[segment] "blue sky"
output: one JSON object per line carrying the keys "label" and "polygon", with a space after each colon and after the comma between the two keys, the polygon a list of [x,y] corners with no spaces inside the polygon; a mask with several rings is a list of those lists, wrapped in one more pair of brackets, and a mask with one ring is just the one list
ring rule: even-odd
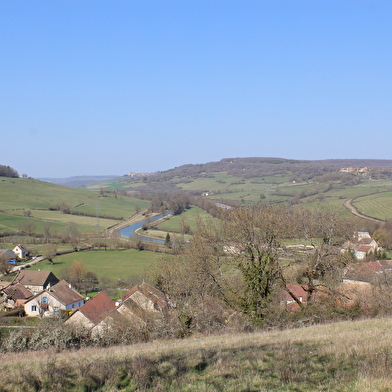
{"label": "blue sky", "polygon": [[32,177],[66,177],[76,175],[125,174],[130,171],[145,172],[164,170],[187,163],[202,163],[230,157],[264,156],[297,159],[364,158],[391,159],[392,141],[392,2],[388,1],[222,0],[81,0],[24,0],[2,0],[0,4],[0,133],[3,146],[0,162]]}

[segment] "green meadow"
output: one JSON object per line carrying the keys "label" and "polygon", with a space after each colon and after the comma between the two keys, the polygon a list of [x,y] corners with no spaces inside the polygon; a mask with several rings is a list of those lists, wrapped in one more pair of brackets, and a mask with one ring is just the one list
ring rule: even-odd
{"label": "green meadow", "polygon": [[[213,219],[205,211],[200,208],[195,206],[190,206],[192,207],[184,212],[184,221],[186,225],[189,225],[191,231],[195,232],[196,228],[196,224],[198,217],[201,219]],[[181,215],[177,215],[173,216],[170,216],[169,219],[166,219],[159,221],[157,226],[160,230],[177,232],[180,231]]]}
{"label": "green meadow", "polygon": [[357,210],[367,215],[381,219],[386,220],[392,220],[392,191],[386,191],[388,192],[379,193],[367,196],[360,197],[353,201],[353,205],[357,208]]}
{"label": "green meadow", "polygon": [[57,256],[53,260],[53,266],[47,259],[30,268],[34,270],[52,271],[59,278],[63,269],[69,267],[76,260],[80,260],[85,264],[89,271],[96,273],[99,279],[108,278],[113,282],[120,280],[125,280],[131,277],[139,276],[145,274],[153,265],[166,256],[159,253],[129,249],[131,250],[97,250],[83,251]]}
{"label": "green meadow", "polygon": [[[47,221],[56,229],[64,228],[68,222],[74,222],[80,225],[80,231],[90,231],[96,227],[98,216],[100,226],[105,229],[120,221],[112,219],[105,219],[104,217],[122,218],[126,219],[134,215],[136,206],[142,209],[148,208],[149,202],[119,195],[109,194],[103,194],[91,190],[68,187],[32,179],[10,178],[0,177],[0,232],[20,231],[20,225],[28,221],[35,225],[37,233],[42,233],[42,227]],[[71,211],[92,215],[90,218],[79,215],[67,214],[57,211],[50,210],[62,204],[68,206]],[[32,217],[25,217],[28,212]]]}

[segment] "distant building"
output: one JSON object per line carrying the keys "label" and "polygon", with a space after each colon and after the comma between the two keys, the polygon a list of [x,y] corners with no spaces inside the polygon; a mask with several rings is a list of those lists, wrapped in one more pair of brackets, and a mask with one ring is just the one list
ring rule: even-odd
{"label": "distant building", "polygon": [[381,249],[379,243],[371,237],[368,231],[364,229],[362,229],[355,233],[352,240],[345,243],[343,245],[342,251],[349,251],[353,252],[353,255],[359,260],[364,260],[369,253],[374,253]]}

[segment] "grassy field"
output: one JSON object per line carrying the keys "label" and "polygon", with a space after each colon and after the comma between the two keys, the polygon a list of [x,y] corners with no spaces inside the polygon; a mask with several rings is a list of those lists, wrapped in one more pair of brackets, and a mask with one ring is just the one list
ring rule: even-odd
{"label": "grassy field", "polygon": [[[348,185],[340,180],[322,182],[312,181],[295,183],[290,181],[290,176],[267,176],[248,179],[238,176],[231,176],[224,172],[217,172],[196,178],[190,177],[175,177],[170,181],[182,190],[202,193],[206,191],[213,192],[208,198],[217,202],[243,204],[248,204],[260,202],[278,202],[289,203],[293,200],[302,203],[307,207],[312,208],[316,206],[332,206],[338,209],[342,215],[348,217],[352,215],[343,207],[343,201],[358,196],[387,190],[391,188],[391,181],[357,178],[361,182],[355,185]],[[136,189],[141,185],[146,185],[142,182],[133,182],[128,177],[105,181],[91,186],[98,190],[100,185],[106,189]],[[376,210],[374,214],[382,219],[391,215],[387,205],[381,203],[376,207],[370,207]]]}
{"label": "grassy field", "polygon": [[360,197],[353,202],[353,205],[361,212],[367,215],[381,219],[386,220],[392,220],[392,191],[387,192],[379,193],[363,197]]}
{"label": "grassy field", "polygon": [[[196,230],[196,225],[197,217],[200,217],[200,219],[211,219],[210,215],[208,215],[205,211],[200,208],[195,206],[190,206],[192,207],[184,212],[184,221],[187,226],[188,224],[192,232]],[[163,221],[156,226],[161,230],[174,231],[179,231],[180,229],[181,215],[170,216],[170,219],[161,220]]]}
{"label": "grassy field", "polygon": [[[100,215],[100,224],[103,229],[117,222],[113,220],[106,220],[102,217],[128,218],[134,214],[136,205],[143,209],[147,208],[150,202],[117,195],[109,194],[102,196],[99,192],[83,189],[72,188],[32,179],[11,178],[1,177],[0,182],[0,232],[20,231],[20,225],[27,221],[33,222],[37,229],[36,233],[42,233],[42,227],[48,220],[55,229],[64,228],[68,222],[75,222],[81,225],[81,231],[90,231],[96,226],[97,220],[96,216]],[[84,217],[75,215],[63,214],[57,211],[49,211],[49,209],[65,203],[73,211],[93,215],[93,217]],[[25,216],[29,210],[31,214],[31,219]]]}
{"label": "grassy field", "polygon": [[391,319],[379,319],[343,322],[291,330],[237,334],[223,334],[207,337],[197,336],[182,340],[160,341],[135,345],[104,348],[86,348],[75,351],[56,352],[52,351],[6,354],[6,360],[0,370],[0,389],[6,392],[35,390],[48,391],[56,385],[56,391],[172,391],[199,392],[203,391],[232,392],[244,391],[311,392],[317,391],[356,392],[384,392],[392,390],[392,336]]}
{"label": "grassy field", "polygon": [[125,280],[132,276],[138,276],[142,275],[155,263],[166,256],[159,253],[132,250],[100,251],[84,251],[58,256],[53,259],[54,265],[50,264],[46,259],[30,269],[37,270],[51,271],[57,276],[61,275],[61,270],[67,267],[70,267],[74,260],[80,260],[86,265],[89,271],[96,273],[99,279],[108,278],[114,282],[118,280]]}

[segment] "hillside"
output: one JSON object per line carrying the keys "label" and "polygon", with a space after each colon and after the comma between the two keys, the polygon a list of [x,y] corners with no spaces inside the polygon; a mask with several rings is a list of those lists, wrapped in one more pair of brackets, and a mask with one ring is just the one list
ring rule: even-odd
{"label": "hillside", "polygon": [[107,348],[85,348],[75,351],[49,351],[14,354],[10,353],[2,355],[3,365],[0,371],[0,389],[6,392],[21,390],[50,391],[55,387],[56,391],[187,391],[191,392],[206,391],[338,391],[345,392],[352,391],[371,392],[392,390],[392,364],[390,355],[392,348],[391,318],[367,320],[343,322],[282,331],[230,334],[206,337],[196,336],[184,340],[163,341]]}
{"label": "hillside", "polygon": [[[182,165],[178,167],[141,178],[134,178],[126,176],[87,185],[88,189],[97,190],[101,188],[108,190],[113,190],[143,198],[152,198],[155,193],[179,193],[184,192],[194,196],[202,196],[213,201],[231,205],[249,204],[259,202],[302,204],[311,208],[317,205],[328,205],[340,209],[341,213],[349,217],[350,213],[343,205],[344,201],[354,197],[392,190],[392,160],[322,160],[316,161],[292,160],[277,158],[232,158],[210,163]],[[382,209],[376,211],[376,215],[382,219],[391,218],[390,212]],[[364,171],[341,172],[340,169],[350,167],[357,169],[367,167]],[[372,214],[373,210],[363,212]]]}
{"label": "hillside", "polygon": [[95,192],[89,190],[72,188],[32,179],[0,177],[0,197],[1,201],[0,220],[0,232],[19,232],[22,225],[26,222],[35,223],[38,233],[42,233],[44,223],[49,222],[55,227],[59,228],[64,227],[71,221],[80,224],[82,229],[89,231],[94,229],[98,218],[101,228],[107,228],[119,220],[127,218],[134,214],[136,205],[143,209],[147,206],[148,202],[118,195]]}
{"label": "hillside", "polygon": [[64,178],[41,178],[38,180],[49,182],[60,185],[71,187],[79,188],[91,183],[96,182],[112,179],[119,176],[113,175],[106,175],[108,176],[100,175],[95,176],[76,176]]}

